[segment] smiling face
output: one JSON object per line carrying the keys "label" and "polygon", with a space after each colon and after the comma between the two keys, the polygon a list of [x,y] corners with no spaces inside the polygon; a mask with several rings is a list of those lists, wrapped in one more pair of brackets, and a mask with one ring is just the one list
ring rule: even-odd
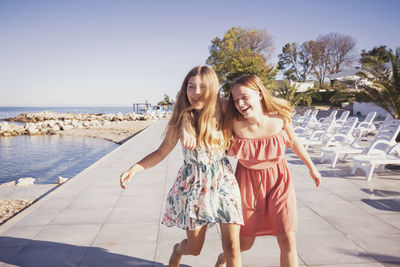
{"label": "smiling face", "polygon": [[198,75],[191,77],[188,82],[187,89],[187,95],[189,102],[194,109],[196,110],[200,110],[204,108],[205,104],[205,100],[206,86],[203,82],[202,78]]}
{"label": "smiling face", "polygon": [[233,87],[232,91],[231,91],[235,107],[245,119],[251,118],[261,113],[262,113],[262,106],[260,101],[262,97],[259,91],[256,91],[239,84],[238,84]]}

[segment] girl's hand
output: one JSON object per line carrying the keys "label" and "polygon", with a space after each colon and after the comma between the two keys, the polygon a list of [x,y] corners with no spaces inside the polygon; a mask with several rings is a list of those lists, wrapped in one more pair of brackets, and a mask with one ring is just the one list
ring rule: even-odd
{"label": "girl's hand", "polygon": [[318,170],[316,169],[312,169],[311,171],[310,169],[310,174],[315,183],[316,187],[320,187],[319,186],[321,182],[322,177]]}
{"label": "girl's hand", "polygon": [[123,189],[127,189],[128,188],[127,184],[130,180],[133,175],[133,173],[129,170],[128,170],[124,172],[120,175],[120,184]]}
{"label": "girl's hand", "polygon": [[184,147],[190,150],[192,150],[196,148],[196,137],[190,134],[186,131],[184,127],[181,127],[181,129],[180,140]]}

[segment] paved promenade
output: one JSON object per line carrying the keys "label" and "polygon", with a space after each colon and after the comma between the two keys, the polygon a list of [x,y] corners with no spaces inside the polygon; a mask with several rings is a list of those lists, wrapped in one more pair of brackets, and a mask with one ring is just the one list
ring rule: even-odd
{"label": "paved promenade", "polygon": [[[181,149],[178,145],[169,156],[157,166],[134,177],[127,190],[122,190],[119,185],[119,173],[159,146],[166,120],[154,124],[76,176],[0,227],[0,266],[163,266],[167,264],[173,245],[185,237],[185,231],[175,228],[169,228],[160,224],[166,195],[174,180],[182,161]],[[322,186],[316,190],[305,166],[289,150],[288,161],[296,189],[299,223],[299,230],[297,234],[299,260],[300,266],[349,267],[361,267],[400,266],[400,171],[389,171],[368,183],[361,172],[356,176],[350,176],[350,163],[339,162],[337,169],[331,169],[328,164],[316,164],[323,176]],[[251,251],[243,253],[243,266],[279,266],[279,249],[274,237],[259,237]],[[184,256],[181,266],[212,266],[221,250],[220,236],[217,226],[209,229],[204,247],[200,257]],[[317,150],[310,155],[318,163],[319,154]]]}

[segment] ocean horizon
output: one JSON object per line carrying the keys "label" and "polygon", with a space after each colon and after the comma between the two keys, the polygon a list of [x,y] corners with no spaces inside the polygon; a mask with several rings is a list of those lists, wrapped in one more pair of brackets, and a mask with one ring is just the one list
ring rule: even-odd
{"label": "ocean horizon", "polygon": [[105,114],[110,113],[116,113],[120,112],[124,114],[129,113],[134,111],[133,106],[58,106],[54,107],[48,106],[43,106],[39,107],[0,107],[0,121],[8,118],[17,116],[22,113],[32,113],[46,111],[51,111],[61,113],[86,113],[97,114],[101,113]]}

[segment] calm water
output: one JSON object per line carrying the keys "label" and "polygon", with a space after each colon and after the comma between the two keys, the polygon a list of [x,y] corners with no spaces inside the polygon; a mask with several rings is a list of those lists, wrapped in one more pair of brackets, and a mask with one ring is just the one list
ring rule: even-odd
{"label": "calm water", "polygon": [[100,139],[85,137],[51,136],[29,136],[23,135],[23,136],[0,138],[0,183],[16,180],[22,177],[31,177],[36,178],[36,183],[41,184],[56,183],[59,176],[71,178],[117,147],[115,143]]}
{"label": "calm water", "polygon": [[[32,137],[24,135],[23,136],[0,138],[0,183],[15,180],[22,177],[32,177],[36,178],[36,183],[40,183],[44,184],[57,182],[58,176],[71,178],[117,147],[118,145],[105,140],[85,137],[33,136]],[[43,111],[52,111],[62,113],[128,113],[133,111],[132,107],[0,107],[0,121],[7,118],[16,116],[22,113],[31,113]]]}

